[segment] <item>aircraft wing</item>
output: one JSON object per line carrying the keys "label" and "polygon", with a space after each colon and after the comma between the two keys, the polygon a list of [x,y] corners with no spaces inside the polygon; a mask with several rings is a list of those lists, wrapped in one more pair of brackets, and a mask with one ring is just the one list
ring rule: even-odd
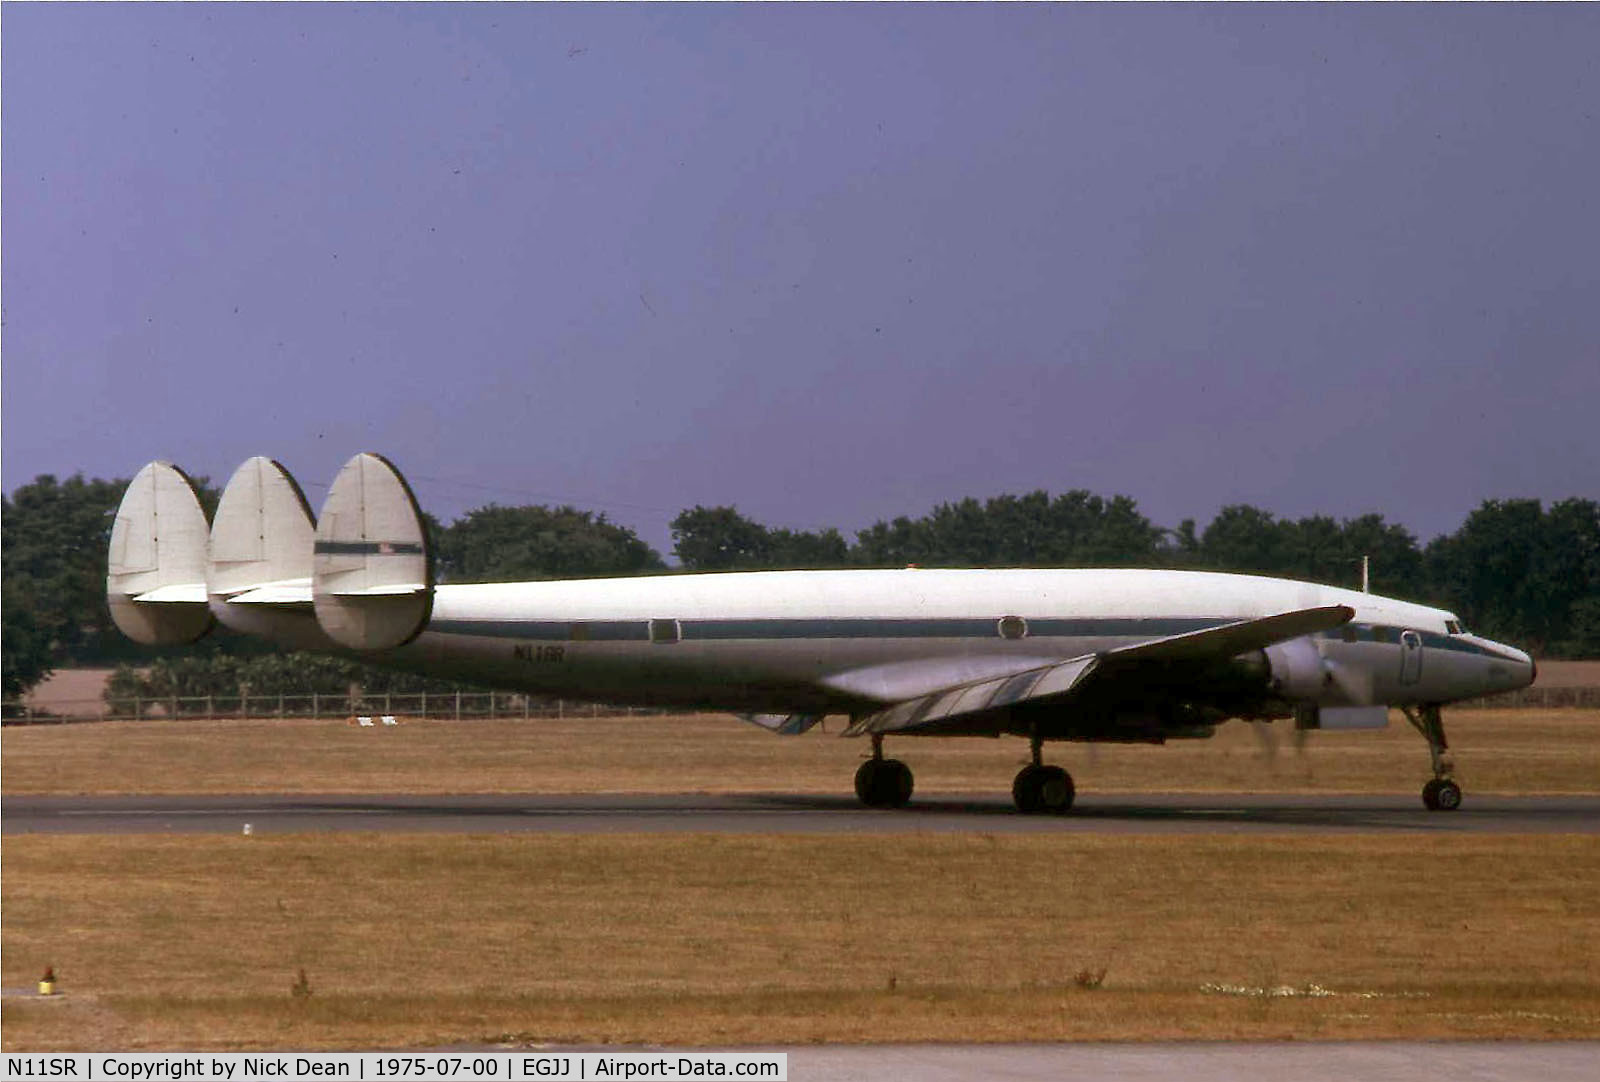
{"label": "aircraft wing", "polygon": [[1102,653],[1084,655],[1005,675],[950,686],[904,700],[854,720],[844,735],[922,732],[976,728],[974,724],[1020,704],[1050,701],[1063,702],[1092,683],[1103,689],[1109,682],[1134,677],[1142,663],[1222,661],[1272,644],[1340,626],[1354,617],[1354,609],[1337,605],[1291,611],[1130,645]]}

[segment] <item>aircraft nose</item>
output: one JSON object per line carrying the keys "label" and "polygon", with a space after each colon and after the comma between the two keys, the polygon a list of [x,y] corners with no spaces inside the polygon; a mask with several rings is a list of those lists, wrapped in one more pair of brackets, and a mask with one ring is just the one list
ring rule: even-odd
{"label": "aircraft nose", "polygon": [[1537,665],[1532,656],[1520,650],[1506,646],[1502,646],[1506,653],[1518,662],[1513,671],[1515,680],[1513,690],[1530,686],[1536,678],[1537,672]]}

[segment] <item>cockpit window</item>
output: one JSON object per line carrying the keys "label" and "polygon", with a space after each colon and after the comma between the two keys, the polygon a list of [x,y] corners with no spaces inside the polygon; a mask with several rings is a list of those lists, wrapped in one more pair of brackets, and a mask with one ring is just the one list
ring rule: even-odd
{"label": "cockpit window", "polygon": [[1464,633],[1458,620],[1447,620],[1445,623],[1447,633],[1451,635],[1460,635]]}

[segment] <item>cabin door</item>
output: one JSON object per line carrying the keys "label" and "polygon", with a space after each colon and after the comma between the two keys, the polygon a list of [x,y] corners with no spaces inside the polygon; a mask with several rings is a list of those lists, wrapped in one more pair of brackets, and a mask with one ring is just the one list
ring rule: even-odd
{"label": "cabin door", "polygon": [[1402,650],[1400,680],[1401,685],[1412,685],[1420,680],[1423,650],[1421,636],[1416,631],[1406,630],[1401,635],[1401,644]]}

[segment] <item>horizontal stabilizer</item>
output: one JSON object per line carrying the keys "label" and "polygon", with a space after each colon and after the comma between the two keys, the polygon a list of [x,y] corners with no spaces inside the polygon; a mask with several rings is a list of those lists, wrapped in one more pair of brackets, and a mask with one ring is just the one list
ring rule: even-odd
{"label": "horizontal stabilizer", "polygon": [[205,599],[205,572],[209,525],[190,479],[174,465],[161,461],[149,463],[131,481],[122,498],[112,528],[107,564],[106,597],[114,622],[130,639],[153,646],[192,642],[207,633],[213,622]]}
{"label": "horizontal stabilizer", "polygon": [[425,525],[412,492],[396,468],[383,457],[365,452],[354,457],[343,467],[330,488],[316,525],[312,565],[312,592],[316,618],[325,633],[338,644],[358,650],[386,650],[408,643],[425,627],[432,610],[433,572]]}
{"label": "horizontal stabilizer", "polygon": [[132,601],[138,603],[176,604],[205,604],[207,600],[205,586],[201,583],[191,583],[162,586],[133,597]]}
{"label": "horizontal stabilizer", "polygon": [[307,578],[277,583],[265,583],[255,588],[227,597],[227,604],[234,605],[288,606],[310,608],[313,602],[311,579]]}
{"label": "horizontal stabilizer", "polygon": [[378,585],[360,588],[331,590],[327,591],[331,596],[343,598],[382,597],[415,595],[427,593],[429,587],[424,583],[404,583],[389,585]]}

